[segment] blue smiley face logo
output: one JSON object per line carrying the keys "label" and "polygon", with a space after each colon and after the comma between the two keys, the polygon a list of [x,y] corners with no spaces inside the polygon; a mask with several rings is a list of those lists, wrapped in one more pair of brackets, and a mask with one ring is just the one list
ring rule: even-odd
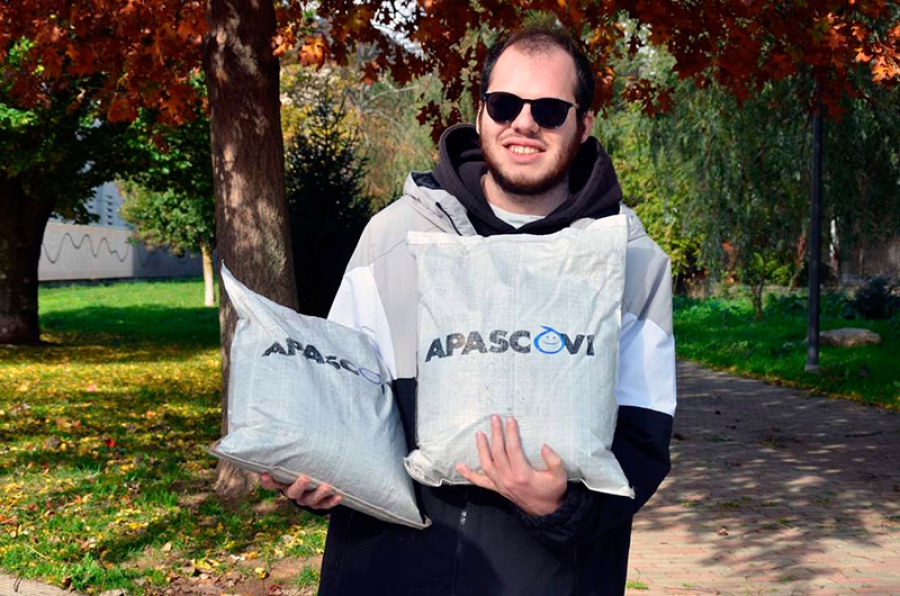
{"label": "blue smiley face logo", "polygon": [[548,326],[540,326],[545,330],[537,335],[534,340],[534,346],[539,352],[547,354],[554,354],[560,352],[565,346],[563,339],[559,332]]}

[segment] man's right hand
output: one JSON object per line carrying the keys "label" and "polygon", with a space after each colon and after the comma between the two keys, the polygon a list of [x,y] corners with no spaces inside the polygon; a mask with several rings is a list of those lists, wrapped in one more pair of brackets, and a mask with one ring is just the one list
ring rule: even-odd
{"label": "man's right hand", "polygon": [[271,490],[276,490],[300,506],[320,510],[327,510],[341,504],[341,496],[336,494],[331,486],[323,483],[314,488],[310,487],[311,482],[308,476],[300,475],[292,484],[288,485],[277,482],[268,473],[262,473],[260,480],[261,487]]}

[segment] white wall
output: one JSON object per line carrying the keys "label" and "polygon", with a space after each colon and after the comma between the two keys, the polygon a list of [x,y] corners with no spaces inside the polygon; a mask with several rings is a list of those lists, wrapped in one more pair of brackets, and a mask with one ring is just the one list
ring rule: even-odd
{"label": "white wall", "polygon": [[128,242],[134,232],[124,228],[79,225],[50,221],[45,230],[39,266],[39,281],[82,280],[91,280],[121,278],[181,277],[202,275],[202,265],[199,257],[195,255],[175,257],[165,250],[148,251],[141,245]]}

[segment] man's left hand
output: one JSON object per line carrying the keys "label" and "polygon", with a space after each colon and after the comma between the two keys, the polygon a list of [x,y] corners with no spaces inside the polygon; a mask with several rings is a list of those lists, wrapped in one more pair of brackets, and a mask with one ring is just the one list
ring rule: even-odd
{"label": "man's left hand", "polygon": [[475,472],[462,463],[457,464],[456,469],[463,477],[474,485],[494,491],[504,496],[529,515],[547,515],[554,512],[561,506],[567,485],[567,475],[561,458],[546,444],[541,449],[541,455],[548,468],[544,470],[537,470],[531,466],[522,449],[517,421],[512,416],[505,421],[505,435],[499,415],[493,415],[490,420],[491,440],[481,431],[476,433],[476,444],[482,471]]}

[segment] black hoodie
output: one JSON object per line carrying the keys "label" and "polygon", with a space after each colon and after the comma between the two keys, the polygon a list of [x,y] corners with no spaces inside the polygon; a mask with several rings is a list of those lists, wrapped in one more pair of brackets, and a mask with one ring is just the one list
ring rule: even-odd
{"label": "black hoodie", "polygon": [[[381,521],[343,506],[332,510],[322,567],[319,596],[618,596],[625,594],[632,516],[649,499],[669,470],[668,444],[672,429],[672,416],[637,405],[620,405],[612,449],[635,490],[635,499],[589,491],[579,482],[570,482],[561,507],[550,515],[530,516],[495,492],[471,486],[415,486],[421,509],[432,521],[432,527],[422,531]],[[594,138],[582,144],[570,175],[571,196],[549,216],[516,229],[496,217],[484,197],[479,183],[485,169],[474,127],[456,125],[442,136],[439,164],[433,172],[413,174],[413,182],[429,189],[440,188],[456,197],[463,206],[476,232],[482,235],[512,233],[548,234],[566,227],[577,219],[602,217],[618,213],[621,194],[610,160]],[[354,272],[372,276],[379,295],[365,297],[392,311],[416,290],[399,281],[404,275],[389,276],[390,269],[408,266],[411,256],[401,249],[411,218],[418,217],[413,197],[403,197],[374,218],[360,243],[366,256],[352,265]],[[415,438],[416,378],[402,375],[392,383],[408,441]],[[414,310],[400,316],[416,317]]]}
{"label": "black hoodie", "polygon": [[515,233],[540,234],[551,234],[569,226],[575,220],[586,217],[597,219],[618,213],[622,194],[611,160],[595,137],[591,137],[581,145],[569,173],[569,196],[559,207],[542,219],[515,228],[497,217],[487,202],[482,190],[480,181],[487,169],[480,147],[478,133],[473,125],[456,125],[446,130],[440,140],[440,159],[432,174],[440,187],[456,197],[465,207],[477,233],[483,236]]}

